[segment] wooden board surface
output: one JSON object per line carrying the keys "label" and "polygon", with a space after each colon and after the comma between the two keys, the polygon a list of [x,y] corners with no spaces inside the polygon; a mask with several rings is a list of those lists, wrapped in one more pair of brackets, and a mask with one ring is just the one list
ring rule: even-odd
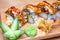
{"label": "wooden board surface", "polygon": [[[43,39],[50,38],[58,36],[60,36],[60,31],[59,33],[60,29],[60,24],[56,24],[58,25],[54,25],[53,24],[52,29],[47,35],[42,34],[44,33],[39,33],[38,31],[38,33],[34,38],[26,37],[26,35],[25,34],[21,36],[18,40],[25,40],[23,39],[28,40],[38,40]],[[25,27],[24,25],[23,29]],[[27,23],[26,25],[28,25]],[[25,36],[24,37],[24,35],[25,35]]]}
{"label": "wooden board surface", "polygon": [[[36,36],[32,38],[28,37],[26,36],[28,35],[23,34],[22,36],[17,39],[20,40],[37,40],[49,38],[60,36],[60,24],[56,25],[53,26],[51,31],[46,35],[41,35],[42,33],[37,34]],[[0,30],[0,39],[3,40],[7,40],[7,39],[3,37],[3,34],[1,28]],[[27,26],[28,25],[30,24],[25,24],[27,25],[23,26],[23,28]]]}

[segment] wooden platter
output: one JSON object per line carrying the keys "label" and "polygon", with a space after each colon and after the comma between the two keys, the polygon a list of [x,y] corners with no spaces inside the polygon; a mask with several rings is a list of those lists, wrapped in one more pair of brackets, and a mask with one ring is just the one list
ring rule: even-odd
{"label": "wooden platter", "polygon": [[[32,0],[26,1],[26,0],[23,1],[23,0],[18,0],[18,1],[14,0],[12,1],[12,0],[6,0],[4,1],[4,0],[0,0],[0,8],[1,9],[0,12],[1,12],[1,19],[4,22],[5,20],[4,18],[5,18],[5,14],[4,13],[10,6],[16,6],[17,8],[19,8],[19,9],[26,5],[26,4],[36,4],[36,3],[39,3],[41,0],[34,0],[33,2]],[[36,36],[32,38],[28,37],[24,34],[22,36],[18,38],[18,40],[40,40],[40,39],[52,38],[52,37],[60,36],[60,24],[59,23],[57,23],[52,26],[52,30],[47,35],[42,35],[43,34],[43,32],[41,33],[41,30],[40,33],[38,32]],[[2,30],[0,29],[0,40],[8,40],[7,39],[3,37],[3,33]],[[57,0],[45,0],[49,2],[52,2]],[[24,29],[26,26],[29,25],[28,23],[26,24],[21,29]],[[43,0],[42,1],[43,1]]]}
{"label": "wooden platter", "polygon": [[[55,25],[57,24],[53,25],[52,27],[52,30],[47,34],[46,35],[42,33],[44,32],[41,33],[41,30],[39,33],[37,30],[37,35],[35,37],[31,38],[24,34],[20,37],[19,36],[18,40],[37,40],[50,38],[60,36],[60,24]],[[8,40],[7,39],[3,37],[3,34],[1,28],[0,30],[0,39],[4,40]],[[24,29],[24,27],[25,27],[30,24],[28,24],[28,23],[24,25],[23,28],[20,29]]]}

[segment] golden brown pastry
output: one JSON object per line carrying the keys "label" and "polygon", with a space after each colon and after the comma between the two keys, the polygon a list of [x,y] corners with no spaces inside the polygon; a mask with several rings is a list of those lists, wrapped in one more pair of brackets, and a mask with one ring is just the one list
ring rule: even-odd
{"label": "golden brown pastry", "polygon": [[51,14],[54,14],[56,11],[56,9],[50,4],[46,1],[42,1],[44,2],[40,2],[37,6],[41,8],[43,12],[47,12]]}
{"label": "golden brown pastry", "polygon": [[53,22],[53,20],[44,20],[44,19],[39,17],[35,24],[36,28],[40,29],[45,32],[47,33],[51,30]]}
{"label": "golden brown pastry", "polygon": [[41,13],[41,9],[36,6],[36,5],[29,4],[27,5],[22,9],[26,9],[30,11],[31,12]]}
{"label": "golden brown pastry", "polygon": [[19,19],[22,19],[23,17],[23,13],[21,13],[19,9],[18,9],[13,6],[9,8],[8,9],[8,10],[4,13],[9,14],[14,17],[19,16]]}
{"label": "golden brown pastry", "polygon": [[59,0],[57,1],[52,3],[52,5],[56,8],[58,9],[56,10],[60,10],[60,1]]}

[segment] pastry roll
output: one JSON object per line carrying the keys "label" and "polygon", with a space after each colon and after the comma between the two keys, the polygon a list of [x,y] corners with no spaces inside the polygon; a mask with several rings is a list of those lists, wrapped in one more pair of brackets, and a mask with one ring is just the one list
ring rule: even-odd
{"label": "pastry roll", "polygon": [[37,6],[30,4],[29,4],[25,6],[22,11],[23,11],[24,17],[26,21],[26,22],[33,23],[35,22],[38,16],[41,12],[40,8],[37,7]]}
{"label": "pastry roll", "polygon": [[[50,3],[48,3],[47,1],[40,2],[37,6],[41,8],[42,12],[46,13],[44,15],[45,17],[43,17],[43,15],[39,15],[45,19],[50,20],[50,19],[54,19],[54,15],[56,13],[56,8],[53,7]],[[41,14],[43,14],[41,13]],[[46,17],[46,18],[45,17]]]}
{"label": "pastry roll", "polygon": [[60,10],[60,1],[59,0],[57,1],[52,3],[53,6],[58,10]]}
{"label": "pastry roll", "polygon": [[53,20],[46,20],[42,18],[39,17],[35,24],[35,27],[42,30],[43,31],[47,33],[51,30],[53,22]]}
{"label": "pastry roll", "polygon": [[[17,15],[19,19],[19,22],[20,24],[19,25],[22,26],[25,22],[24,21],[23,13],[18,9],[13,6],[12,7],[8,8],[8,10],[5,12],[7,17],[6,18],[7,18],[7,24],[9,24],[9,25],[11,24],[13,19],[16,17]],[[11,21],[11,23],[9,23]],[[9,21],[9,20],[11,20]]]}

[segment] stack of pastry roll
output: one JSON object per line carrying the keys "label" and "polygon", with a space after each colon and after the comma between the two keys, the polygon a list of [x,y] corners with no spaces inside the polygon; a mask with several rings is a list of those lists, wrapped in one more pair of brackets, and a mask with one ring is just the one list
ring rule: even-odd
{"label": "stack of pastry roll", "polygon": [[[5,13],[6,13],[6,24],[10,26],[12,23],[15,17],[18,16],[19,20],[19,25],[22,26],[26,23],[34,24],[35,26],[45,32],[49,32],[51,29],[53,22],[53,21],[57,20],[55,19],[60,19],[60,16],[57,18],[58,15],[60,15],[60,10],[58,14],[56,11],[58,10],[58,7],[60,7],[60,1],[55,2],[52,4],[51,4],[46,1],[44,1],[37,4],[38,5],[29,4],[23,7],[23,9],[21,11],[13,6],[9,8],[8,9]],[[55,5],[57,5],[57,9],[55,6]],[[57,22],[59,22],[58,20]]]}

